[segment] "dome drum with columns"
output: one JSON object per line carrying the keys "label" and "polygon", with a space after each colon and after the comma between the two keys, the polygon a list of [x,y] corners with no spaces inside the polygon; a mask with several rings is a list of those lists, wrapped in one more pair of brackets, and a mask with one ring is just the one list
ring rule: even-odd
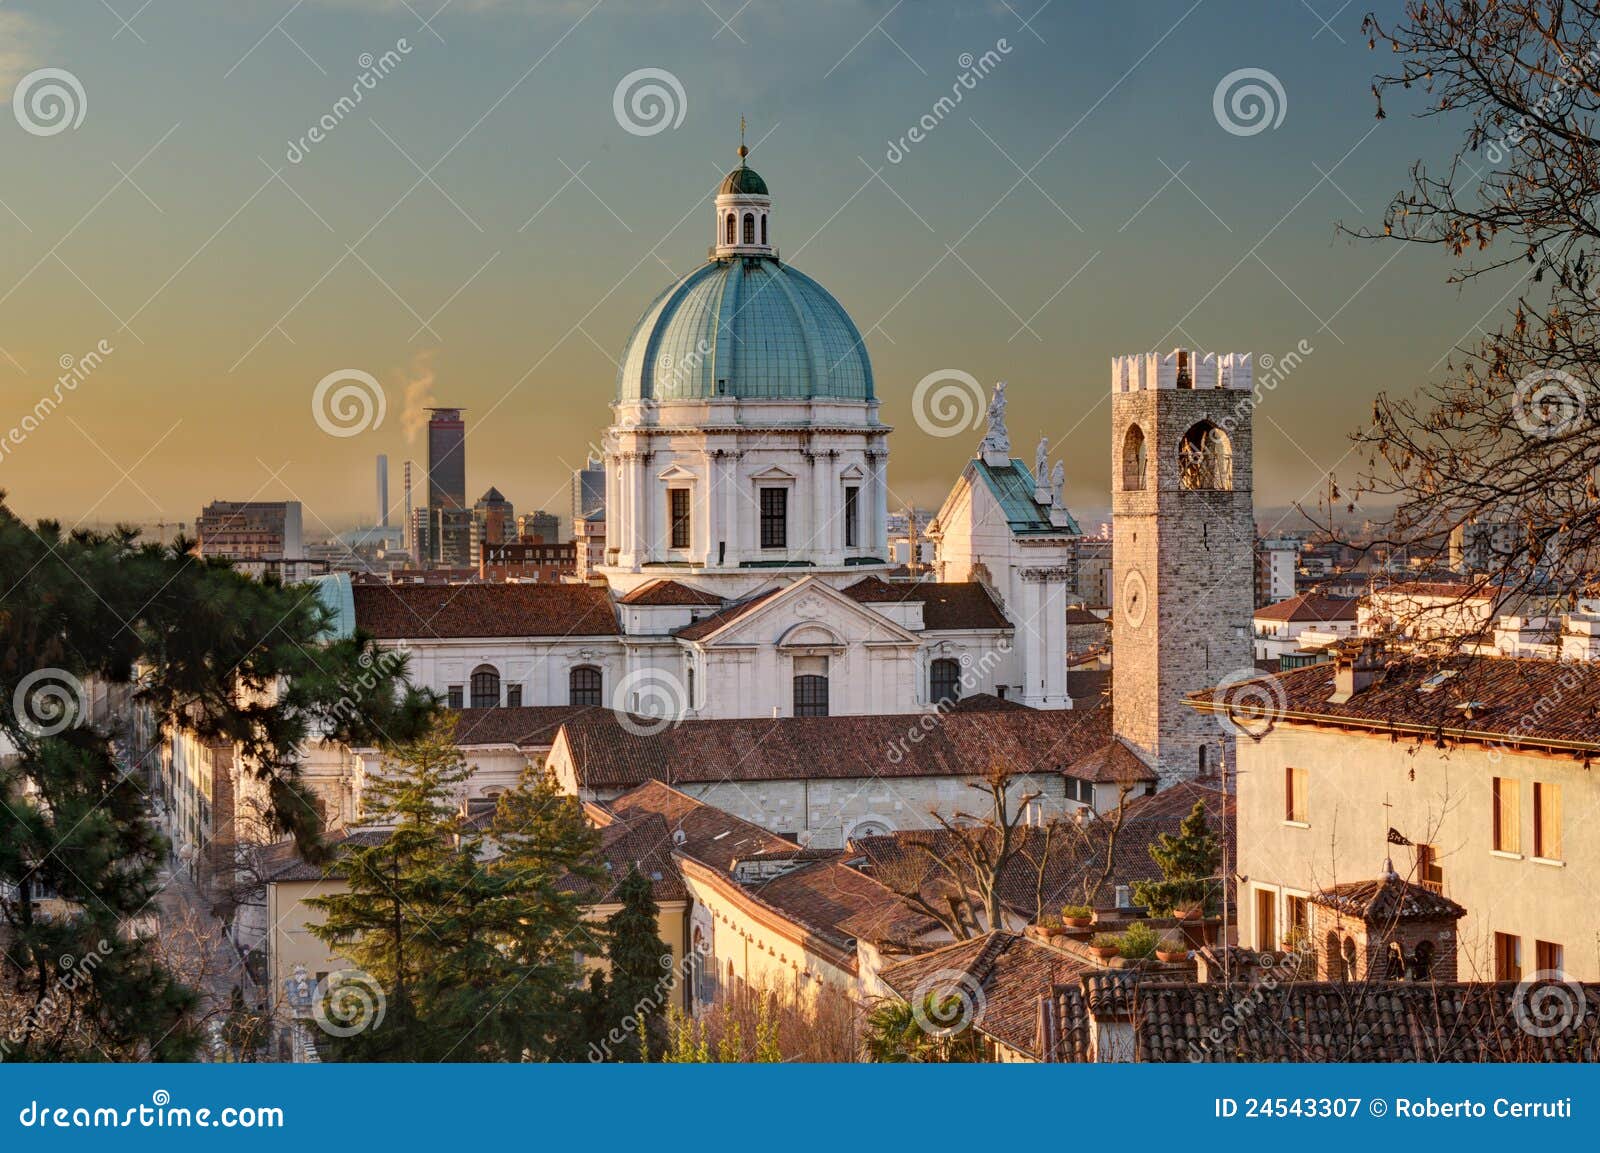
{"label": "dome drum with columns", "polygon": [[770,578],[772,569],[801,569],[855,580],[887,558],[887,442],[864,340],[846,311],[818,282],[780,262],[774,242],[772,200],[765,181],[745,164],[742,145],[739,166],[727,176],[714,200],[715,230],[710,260],[660,293],[637,324],[621,359],[613,424],[606,434],[608,534],[605,575],[621,591],[679,570],[728,595],[740,595]]}

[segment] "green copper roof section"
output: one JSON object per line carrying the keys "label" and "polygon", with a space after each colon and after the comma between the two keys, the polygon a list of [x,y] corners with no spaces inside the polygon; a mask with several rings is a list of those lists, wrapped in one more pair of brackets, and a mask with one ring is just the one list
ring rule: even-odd
{"label": "green copper roof section", "polygon": [[1031,471],[1021,460],[1012,459],[1008,467],[992,468],[980,457],[973,461],[974,466],[1000,505],[1012,531],[1017,534],[1080,535],[1081,530],[1069,511],[1066,525],[1056,526],[1051,522],[1049,506],[1034,501],[1035,481]]}
{"label": "green copper roof section", "polygon": [[720,194],[769,195],[768,187],[762,178],[753,170],[741,165],[726,176],[720,188]]}
{"label": "green copper roof section", "polygon": [[721,395],[749,399],[799,399],[828,398],[870,400],[874,398],[872,369],[861,334],[838,301],[815,281],[771,257],[735,257],[710,261],[659,294],[636,326],[619,365],[618,396],[621,400],[703,399]]}
{"label": "green copper roof section", "polygon": [[329,632],[325,639],[341,639],[350,637],[355,633],[356,620],[351,578],[348,573],[334,573],[313,577],[310,582],[314,587],[317,598],[329,612],[332,618]]}

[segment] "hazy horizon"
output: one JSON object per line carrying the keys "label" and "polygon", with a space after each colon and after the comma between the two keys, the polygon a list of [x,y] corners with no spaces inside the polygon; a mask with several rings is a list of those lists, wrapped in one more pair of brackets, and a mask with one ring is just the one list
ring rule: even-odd
{"label": "hazy horizon", "polygon": [[[1088,529],[1108,502],[1110,357],[1178,345],[1275,357],[1310,348],[1256,411],[1257,507],[1280,509],[1355,471],[1348,440],[1380,388],[1408,389],[1440,371],[1450,349],[1496,318],[1507,280],[1457,292],[1441,254],[1343,237],[1337,223],[1376,226],[1414,158],[1446,156],[1456,127],[1416,120],[1401,106],[1376,121],[1360,12],[1268,3],[925,5],[830,0],[823,8],[630,0],[571,4],[497,0],[407,6],[380,0],[152,4],[121,21],[102,6],[21,2],[0,7],[0,92],[42,68],[66,69],[82,86],[82,121],[47,135],[25,131],[20,114],[0,119],[9,161],[0,189],[0,438],[104,342],[111,349],[0,462],[0,487],[22,517],[188,524],[210,499],[300,499],[309,539],[372,518],[374,455],[388,453],[390,504],[400,504],[402,461],[425,457],[414,416],[425,402],[466,407],[469,496],[496,485],[520,511],[567,512],[566,485],[607,424],[618,355],[648,302],[706,257],[715,183],[734,162],[741,113],[749,119],[750,161],[772,187],[778,248],[843,302],[865,336],[890,437],[892,504],[936,508],[982,434],[929,435],[911,408],[916,383],[940,371],[1008,381],[1013,452],[1030,461],[1041,433],[1066,464],[1067,498]],[[312,414],[317,383],[346,369],[370,374],[383,392],[385,419],[354,436],[329,436]],[[1213,102],[1225,75],[1263,69],[1281,85],[1280,122],[1227,131]],[[668,123],[630,123],[625,78],[670,74]]]}

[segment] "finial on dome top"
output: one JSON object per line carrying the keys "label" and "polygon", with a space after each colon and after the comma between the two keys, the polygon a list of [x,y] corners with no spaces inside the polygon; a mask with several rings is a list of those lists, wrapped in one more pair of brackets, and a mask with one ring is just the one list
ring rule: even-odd
{"label": "finial on dome top", "polygon": [[741,113],[740,126],[740,143],[738,151],[742,167],[749,151],[745,143],[746,123],[745,118]]}

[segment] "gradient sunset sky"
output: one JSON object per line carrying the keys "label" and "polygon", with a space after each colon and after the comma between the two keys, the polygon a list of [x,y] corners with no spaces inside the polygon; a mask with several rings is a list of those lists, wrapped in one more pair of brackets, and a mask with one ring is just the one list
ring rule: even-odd
{"label": "gradient sunset sky", "polygon": [[[608,421],[618,356],[637,317],[660,289],[701,262],[712,239],[710,195],[735,158],[740,114],[749,120],[750,162],[773,188],[775,243],[843,302],[865,335],[892,436],[890,479],[897,500],[935,507],[982,435],[929,436],[910,410],[915,383],[941,369],[1008,381],[1014,450],[1028,461],[1042,432],[1065,461],[1069,503],[1092,516],[1108,502],[1110,356],[1178,345],[1281,355],[1304,342],[1314,350],[1256,413],[1257,505],[1282,505],[1355,468],[1346,440],[1379,388],[1406,389],[1442,370],[1446,353],[1498,318],[1509,280],[1456,292],[1443,254],[1350,240],[1335,225],[1376,224],[1414,159],[1446,157],[1460,125],[1416,120],[1404,106],[1377,122],[1368,83],[1387,59],[1369,51],[1359,23],[1371,0],[1188,0],[1143,2],[844,0],[453,0],[357,0],[0,0],[0,93],[41,67],[70,71],[85,95],[80,125],[35,136],[15,113],[0,118],[0,437],[54,389],[59,364],[106,342],[114,351],[35,429],[0,455],[0,486],[23,517],[189,522],[210,498],[301,499],[309,535],[371,519],[373,456],[389,453],[392,500],[399,502],[400,461],[424,458],[406,418],[423,400],[467,407],[469,495],[497,485],[521,510],[566,509],[566,481]],[[341,368],[370,372],[385,390],[382,426],[342,439],[319,429],[310,402],[318,381]],[[1226,132],[1213,111],[1218,82],[1244,67],[1268,70],[1283,87],[1282,122],[1247,136]],[[645,68],[669,71],[682,88],[681,121],[642,136],[619,124],[613,98],[623,77]],[[410,50],[318,144],[292,149],[377,56],[404,40]],[[887,155],[977,57],[996,49],[999,61],[920,142]]]}

